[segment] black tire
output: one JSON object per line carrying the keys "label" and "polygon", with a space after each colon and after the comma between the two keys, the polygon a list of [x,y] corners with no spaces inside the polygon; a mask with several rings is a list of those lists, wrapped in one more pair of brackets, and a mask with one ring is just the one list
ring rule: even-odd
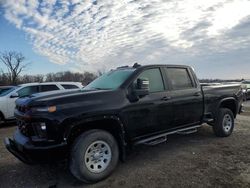
{"label": "black tire", "polygon": [[[117,165],[119,158],[119,149],[117,143],[115,139],[109,132],[101,130],[95,129],[83,133],[76,139],[73,145],[71,150],[70,163],[70,171],[77,179],[86,183],[94,183],[106,178],[110,175]],[[90,164],[94,163],[94,156],[96,154],[90,155],[97,150],[96,148],[92,149],[92,147],[98,147],[93,143],[97,143],[101,141],[101,150],[103,146],[102,143],[105,143],[107,153],[111,153],[111,157],[107,159],[103,159],[101,156],[100,151],[98,153],[100,158],[98,164],[106,166],[102,172],[91,172],[95,170],[90,168]],[[108,164],[104,164],[105,160],[108,161]],[[102,158],[104,162],[101,164]],[[95,169],[97,171],[100,169]],[[107,154],[103,154],[103,156]]]}
{"label": "black tire", "polygon": [[233,132],[234,126],[234,116],[231,110],[226,108],[220,108],[218,114],[218,115],[215,121],[213,128],[215,135],[219,137],[225,137],[229,136]]}

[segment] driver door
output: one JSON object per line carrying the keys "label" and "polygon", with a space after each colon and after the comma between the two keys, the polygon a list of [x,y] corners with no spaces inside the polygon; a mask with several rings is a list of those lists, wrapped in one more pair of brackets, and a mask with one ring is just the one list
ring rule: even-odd
{"label": "driver door", "polygon": [[129,103],[123,112],[123,116],[126,121],[128,131],[130,134],[129,136],[133,138],[143,136],[145,136],[167,129],[168,124],[171,120],[171,117],[169,113],[170,107],[171,106],[167,107],[167,103],[164,99],[166,95],[165,87],[162,75],[160,68],[152,68],[143,71],[134,81],[131,87],[135,87],[137,79],[140,78],[145,78],[149,80],[149,94],[143,97],[136,101],[129,102]]}

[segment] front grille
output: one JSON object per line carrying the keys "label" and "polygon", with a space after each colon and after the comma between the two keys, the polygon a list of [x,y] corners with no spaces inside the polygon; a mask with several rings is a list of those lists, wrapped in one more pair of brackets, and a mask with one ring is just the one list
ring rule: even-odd
{"label": "front grille", "polygon": [[32,136],[34,134],[33,129],[30,123],[28,123],[22,120],[17,120],[17,122],[18,128],[21,133],[26,136]]}
{"label": "front grille", "polygon": [[27,112],[28,108],[26,106],[16,105],[16,109],[21,112],[23,113]]}

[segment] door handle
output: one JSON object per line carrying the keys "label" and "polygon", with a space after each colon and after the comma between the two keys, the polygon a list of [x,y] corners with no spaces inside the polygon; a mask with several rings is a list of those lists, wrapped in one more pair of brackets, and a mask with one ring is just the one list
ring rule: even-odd
{"label": "door handle", "polygon": [[160,100],[166,101],[171,99],[171,97],[169,96],[165,96]]}
{"label": "door handle", "polygon": [[194,96],[201,96],[201,92],[197,92],[192,95]]}

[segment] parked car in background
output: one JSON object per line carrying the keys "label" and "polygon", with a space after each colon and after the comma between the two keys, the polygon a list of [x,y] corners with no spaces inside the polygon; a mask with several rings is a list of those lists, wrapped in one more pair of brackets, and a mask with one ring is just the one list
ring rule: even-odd
{"label": "parked car in background", "polygon": [[246,100],[249,100],[250,98],[250,87],[248,90],[247,88],[246,95]]}
{"label": "parked car in background", "polygon": [[44,83],[31,83],[23,84],[16,86],[1,86],[0,89],[0,123],[3,122],[14,119],[14,115],[15,103],[16,99],[20,97],[24,97],[37,93],[50,91],[70,89],[78,89],[83,87],[81,83],[79,82],[46,82]]}
{"label": "parked car in background", "polygon": [[9,90],[15,87],[16,86],[0,86],[0,96],[3,95],[5,95],[3,94],[9,91]]}
{"label": "parked car in background", "polygon": [[250,99],[250,80],[246,80],[242,81],[242,83],[244,86],[243,92],[245,96],[246,101],[247,100]]}

